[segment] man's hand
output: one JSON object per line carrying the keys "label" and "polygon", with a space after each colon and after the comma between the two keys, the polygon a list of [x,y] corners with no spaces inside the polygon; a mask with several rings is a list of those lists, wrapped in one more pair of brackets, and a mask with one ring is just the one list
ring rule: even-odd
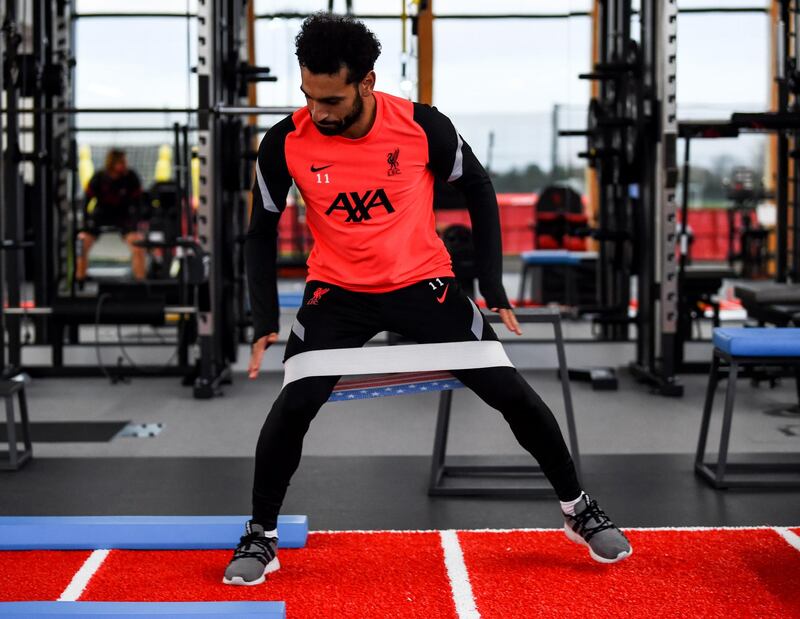
{"label": "man's hand", "polygon": [[509,331],[521,336],[522,332],[513,310],[504,308],[499,309],[497,308],[491,308],[491,311],[499,314],[502,320],[502,321]]}
{"label": "man's hand", "polygon": [[255,379],[258,375],[265,350],[272,344],[276,342],[278,338],[278,333],[271,333],[261,337],[253,344],[249,366],[248,373],[250,379]]}

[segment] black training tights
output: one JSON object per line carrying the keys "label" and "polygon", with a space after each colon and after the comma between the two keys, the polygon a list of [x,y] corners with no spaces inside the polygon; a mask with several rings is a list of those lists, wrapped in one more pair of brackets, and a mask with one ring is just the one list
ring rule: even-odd
{"label": "black training tights", "polygon": [[[253,519],[268,530],[276,529],[278,515],[291,479],[300,462],[303,440],[312,420],[328,398],[339,377],[312,377],[299,380],[284,387],[274,404],[262,428],[257,445],[253,497]],[[576,499],[581,492],[574,465],[552,412],[516,369],[508,367],[452,371],[454,375],[490,406],[501,412],[521,446],[536,459],[562,502]]]}

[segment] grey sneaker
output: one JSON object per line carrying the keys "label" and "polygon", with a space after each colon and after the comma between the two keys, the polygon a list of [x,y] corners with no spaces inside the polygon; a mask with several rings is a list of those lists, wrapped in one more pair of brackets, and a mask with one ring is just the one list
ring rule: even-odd
{"label": "grey sneaker", "polygon": [[223,580],[223,584],[251,586],[263,583],[267,574],[278,570],[280,566],[277,556],[278,539],[274,537],[266,537],[262,526],[248,520],[246,524],[246,530],[233,554],[233,558],[226,569]]}
{"label": "grey sneaker", "polygon": [[596,561],[603,563],[612,563],[623,560],[631,555],[633,551],[629,541],[625,536],[599,507],[596,501],[585,494],[575,507],[575,516],[564,514],[565,522],[564,530],[567,538],[574,542],[588,547],[591,557]]}

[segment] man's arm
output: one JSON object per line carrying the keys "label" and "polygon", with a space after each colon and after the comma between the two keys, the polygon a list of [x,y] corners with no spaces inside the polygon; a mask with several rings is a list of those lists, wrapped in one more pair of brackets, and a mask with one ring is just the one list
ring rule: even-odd
{"label": "man's arm", "polygon": [[85,200],[84,205],[84,225],[86,225],[86,219],[92,217],[98,202],[97,196],[99,192],[99,187],[100,181],[99,172],[96,172],[91,178],[85,189],[84,196]]}
{"label": "man's arm", "polygon": [[424,104],[414,103],[414,119],[424,130],[428,139],[429,167],[436,176],[449,182],[463,193],[469,210],[478,265],[478,275],[480,291],[490,308],[511,308],[502,283],[502,246],[498,208],[496,195],[489,176],[468,145],[457,132],[449,119],[433,107]]}
{"label": "man's arm", "polygon": [[145,219],[149,219],[151,215],[149,204],[145,205],[142,187],[140,179],[138,175],[134,170],[129,169],[129,188],[130,192],[129,197],[130,202],[129,207],[129,215],[135,219],[138,225],[138,220]]}
{"label": "man's arm", "polygon": [[261,141],[256,164],[256,173],[252,191],[252,212],[244,246],[245,263],[254,329],[253,342],[270,333],[277,333],[279,326],[279,311],[276,270],[278,220],[286,205],[286,199],[292,181],[286,165],[284,150],[285,137],[294,127],[291,117],[287,117],[270,129]]}

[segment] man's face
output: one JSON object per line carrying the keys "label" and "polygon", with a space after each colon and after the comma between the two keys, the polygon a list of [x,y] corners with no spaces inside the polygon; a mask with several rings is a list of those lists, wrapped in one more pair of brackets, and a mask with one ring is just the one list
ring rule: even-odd
{"label": "man's face", "polygon": [[121,158],[114,163],[111,169],[111,174],[114,178],[118,178],[124,175],[127,171],[127,162],[126,158]]}
{"label": "man's face", "polygon": [[347,83],[347,70],[344,66],[337,74],[313,74],[306,67],[301,67],[301,89],[306,98],[307,104],[312,120],[317,128],[322,134],[330,136],[340,135],[353,125],[361,116],[363,112],[363,102],[358,83]]}

